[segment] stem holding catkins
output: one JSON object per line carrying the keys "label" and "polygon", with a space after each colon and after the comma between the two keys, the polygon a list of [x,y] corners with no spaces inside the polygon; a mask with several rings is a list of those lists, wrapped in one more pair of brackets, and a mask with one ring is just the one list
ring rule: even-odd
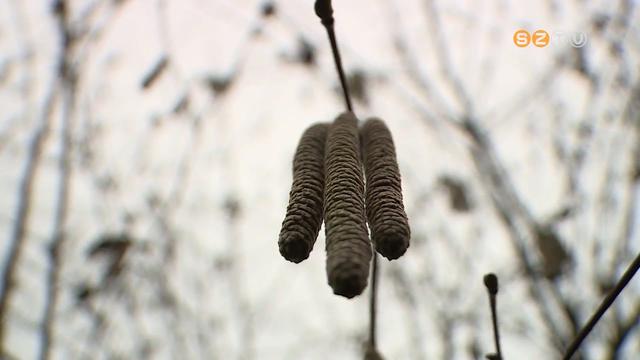
{"label": "stem holding catkins", "polygon": [[364,360],[383,360],[383,358],[377,350],[377,340],[376,336],[377,326],[377,304],[378,282],[378,276],[379,278],[378,269],[379,265],[378,256],[374,249],[373,256],[371,274],[370,302],[369,323],[369,341],[365,353]]}
{"label": "stem holding catkins", "polygon": [[364,186],[357,124],[357,120],[354,114],[350,112],[345,112],[338,117],[330,127],[327,139],[325,161],[325,207],[324,211],[327,259],[327,269],[328,281],[335,294],[351,298],[362,293],[367,284],[372,253],[366,225],[364,206]]}
{"label": "stem holding catkins", "polygon": [[314,8],[317,16],[319,17],[327,32],[332,50],[334,61],[341,85],[342,88],[347,110],[351,112],[353,111],[350,95],[345,75],[343,69],[334,28],[333,8],[332,10],[331,0],[316,0]]}
{"label": "stem holding catkins", "polygon": [[371,118],[366,121],[360,130],[366,180],[366,212],[371,233],[372,241],[378,253],[390,260],[396,259],[403,255],[409,246],[410,236],[410,230],[406,213],[404,209],[399,168],[397,162],[394,143],[389,129],[381,119]]}
{"label": "stem holding catkins", "polygon": [[325,172],[324,167],[324,159],[325,145],[329,124],[322,123],[310,126],[302,135],[294,157],[293,166],[293,182],[289,198],[289,203],[278,241],[280,254],[287,260],[297,263],[307,259],[313,247],[322,224],[323,214]]}

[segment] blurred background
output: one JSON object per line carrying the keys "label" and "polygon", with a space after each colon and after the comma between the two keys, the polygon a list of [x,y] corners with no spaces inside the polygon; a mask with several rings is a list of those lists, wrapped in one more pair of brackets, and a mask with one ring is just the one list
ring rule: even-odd
{"label": "blurred background", "polygon": [[[368,293],[352,300],[334,296],[326,280],[323,229],[309,259],[297,266],[281,258],[276,244],[291,185],[291,160],[300,135],[312,122],[333,120],[344,108],[326,34],[314,13],[312,0],[76,0],[36,1],[0,0],[0,359],[360,359],[368,329]],[[401,260],[380,262],[378,348],[387,359],[480,359],[494,350],[488,301],[482,281],[483,274],[494,271],[501,281],[498,308],[505,359],[556,359],[640,249],[640,8],[640,2],[629,0],[518,1],[514,0],[334,0],[336,30],[358,117],[383,117],[394,135],[412,233],[411,247]],[[583,345],[583,359],[637,359],[640,348],[640,281],[634,280]],[[547,31],[518,47],[513,36],[518,29]]]}

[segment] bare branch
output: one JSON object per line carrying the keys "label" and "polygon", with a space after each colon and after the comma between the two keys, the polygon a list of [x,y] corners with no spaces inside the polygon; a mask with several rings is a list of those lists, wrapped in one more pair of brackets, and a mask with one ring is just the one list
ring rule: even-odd
{"label": "bare branch", "polygon": [[24,249],[27,229],[30,218],[30,214],[34,192],[33,185],[37,176],[44,145],[49,134],[51,117],[53,112],[56,96],[57,81],[52,84],[38,125],[31,139],[25,168],[21,177],[18,193],[18,203],[15,218],[9,239],[10,243],[7,258],[4,262],[4,267],[2,273],[2,281],[0,285],[0,319],[4,320],[0,322],[0,355],[6,353],[4,341],[6,328],[9,324],[4,319],[8,318],[10,300],[16,283],[16,273],[21,256]]}
{"label": "bare branch", "polygon": [[[600,319],[613,303],[640,268],[640,252],[627,269],[616,285],[604,299],[596,311],[582,328],[570,344],[567,349],[563,358],[565,360],[569,360],[576,352],[580,346]],[[630,326],[635,326],[635,324]]]}

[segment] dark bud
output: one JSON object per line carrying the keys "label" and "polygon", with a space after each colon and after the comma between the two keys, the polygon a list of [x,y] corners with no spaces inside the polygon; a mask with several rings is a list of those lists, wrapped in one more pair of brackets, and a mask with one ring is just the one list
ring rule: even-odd
{"label": "dark bud", "polygon": [[298,61],[305,65],[310,66],[315,65],[316,61],[316,50],[314,46],[310,42],[305,39],[301,37],[298,42],[298,48],[296,57]]}
{"label": "dark bud", "polygon": [[225,76],[218,76],[214,75],[210,76],[206,79],[206,83],[211,91],[214,95],[218,96],[223,94],[229,90],[233,82],[234,78],[234,74],[230,74]]}
{"label": "dark bud", "polygon": [[264,17],[270,17],[276,14],[276,8],[274,3],[270,1],[267,1],[262,5],[261,12]]}
{"label": "dark bud", "polygon": [[500,356],[497,354],[490,354],[486,355],[486,357],[488,360],[502,360]]}
{"label": "dark bud", "polygon": [[61,0],[58,0],[53,4],[52,9],[53,13],[57,16],[64,16],[66,13],[66,6],[65,2]]}
{"label": "dark bud", "polygon": [[610,22],[611,19],[610,16],[602,13],[598,14],[596,14],[592,19],[592,25],[594,29],[596,32],[600,32],[604,31],[607,26]]}
{"label": "dark bud", "polygon": [[235,197],[231,196],[229,196],[225,201],[223,206],[225,212],[230,219],[234,219],[238,217],[240,213],[241,209],[240,201]]}
{"label": "dark bud", "polygon": [[75,296],[78,304],[83,303],[84,303],[90,299],[94,292],[94,290],[90,285],[86,284],[83,284],[78,286],[75,290]]}
{"label": "dark bud", "polygon": [[314,7],[316,15],[322,20],[322,24],[326,26],[333,25],[334,20],[333,17],[333,8],[332,10],[331,0],[317,0]]}
{"label": "dark bud", "polygon": [[491,295],[496,295],[498,292],[498,287],[499,289],[498,283],[498,279],[496,275],[492,273],[488,273],[490,274],[485,275],[483,279],[484,283],[488,290]]}

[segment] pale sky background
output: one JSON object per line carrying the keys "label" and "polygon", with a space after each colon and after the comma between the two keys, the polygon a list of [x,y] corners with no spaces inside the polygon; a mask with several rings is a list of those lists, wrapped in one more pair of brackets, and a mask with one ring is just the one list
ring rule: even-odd
{"label": "pale sky background", "polygon": [[[264,18],[259,11],[264,1],[192,0],[140,0],[106,1],[71,0],[74,23],[84,33],[73,53],[79,76],[72,126],[72,179],[53,348],[54,359],[358,359],[367,333],[368,292],[351,301],[333,295],[326,281],[323,229],[308,260],[298,265],[286,262],[278,253],[277,240],[291,185],[291,160],[300,135],[312,122],[333,120],[343,109],[326,33],[314,14],[312,0],[277,0],[275,15]],[[444,359],[443,337],[451,339],[454,359],[470,359],[468,348],[478,346],[481,355],[494,351],[488,302],[482,283],[483,274],[494,271],[501,279],[500,316],[505,359],[558,359],[529,295],[509,237],[474,166],[470,140],[453,122],[471,111],[488,133],[497,155],[531,217],[541,223],[569,205],[578,215],[557,225],[565,247],[575,254],[576,270],[559,281],[562,296],[576,300],[582,323],[601,299],[591,281],[603,268],[620,274],[640,245],[633,225],[625,262],[614,256],[624,247],[616,240],[629,205],[640,201],[636,186],[626,186],[637,135],[625,120],[630,88],[640,86],[640,10],[636,2],[628,1],[630,25],[623,33],[616,25],[618,1],[440,1],[334,0],[336,28],[346,70],[364,72],[368,100],[354,102],[358,117],[378,116],[386,121],[394,136],[413,239],[406,256],[390,264],[382,259],[378,345],[386,359]],[[60,37],[46,0],[0,0],[0,208],[0,259],[6,259],[30,142],[41,121],[43,105],[52,85]],[[61,138],[60,105],[56,107],[35,183],[32,206],[11,307],[5,346],[18,359],[36,358],[45,299],[44,284],[58,191]],[[134,240],[122,275],[93,298],[89,306],[76,304],[77,288],[101,284],[106,262],[87,253],[102,235],[126,233]],[[549,47],[516,48],[511,36],[519,28],[567,33],[584,32],[589,39],[584,52],[587,71],[577,70],[578,54],[569,42],[553,36]],[[585,160],[578,174],[579,191],[569,197],[562,149],[569,153],[584,145]],[[468,211],[452,209],[442,177],[461,179],[474,206]],[[635,279],[620,301],[621,314],[634,307],[640,294],[640,283]],[[305,65],[298,60],[301,38],[314,48],[315,65]],[[622,359],[637,359],[640,337],[637,328],[630,338]],[[140,85],[162,58],[169,59],[166,68],[147,89]],[[466,109],[450,79],[458,79],[473,104]],[[442,333],[444,313],[456,318],[450,334]],[[600,358],[601,341],[586,346],[592,360]],[[227,90],[215,91],[211,84],[230,79]],[[611,19],[600,33],[594,24],[601,17]],[[429,2],[438,11],[440,26],[429,13]],[[595,134],[583,144],[580,128]],[[230,218],[229,203],[239,207],[237,215]],[[606,332],[595,331],[592,338],[602,340]],[[612,43],[623,49],[617,57]],[[97,331],[96,318],[104,319]],[[404,45],[406,58],[397,50]]]}

